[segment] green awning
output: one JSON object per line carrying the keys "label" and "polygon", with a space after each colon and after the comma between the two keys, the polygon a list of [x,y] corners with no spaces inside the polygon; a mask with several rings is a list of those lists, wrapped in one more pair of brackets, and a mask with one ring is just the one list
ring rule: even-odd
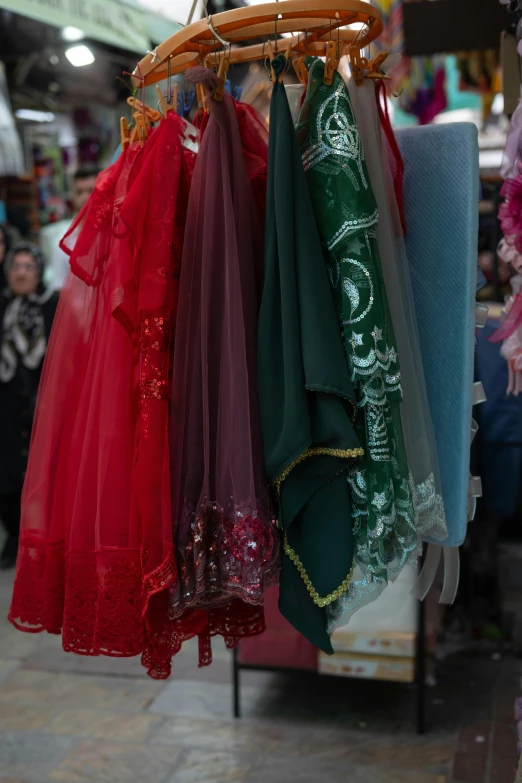
{"label": "green awning", "polygon": [[86,37],[143,55],[150,48],[149,25],[149,17],[154,15],[144,11],[139,6],[129,5],[118,0],[0,0],[0,7],[47,24],[62,28],[68,26],[76,27],[83,31]]}

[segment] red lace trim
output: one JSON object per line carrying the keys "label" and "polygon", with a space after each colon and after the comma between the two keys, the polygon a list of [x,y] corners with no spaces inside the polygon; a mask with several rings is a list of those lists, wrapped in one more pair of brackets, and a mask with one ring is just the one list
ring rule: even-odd
{"label": "red lace trim", "polygon": [[385,82],[378,79],[375,83],[375,93],[377,106],[382,129],[385,135],[387,145],[390,155],[390,163],[396,199],[400,217],[402,232],[406,235],[406,227],[403,190],[404,164],[402,157],[391,123],[388,107]]}
{"label": "red lace trim", "polygon": [[154,649],[150,648],[143,652],[141,661],[150,676],[155,679],[167,679],[171,672],[171,660],[180,650],[183,643],[198,636],[198,667],[210,665],[212,660],[211,638],[218,635],[223,636],[227,649],[233,649],[242,638],[258,635],[265,630],[264,608],[260,606],[251,606],[236,599],[221,607],[210,610],[195,610],[187,612],[181,619],[171,621],[162,636],[155,636]]}
{"label": "red lace trim", "polygon": [[70,552],[65,557],[63,542],[46,545],[33,536],[26,536],[20,542],[17,572],[8,620],[19,630],[30,633],[45,632],[62,635],[62,646],[65,651],[87,656],[132,657],[140,654],[150,676],[156,679],[165,679],[171,674],[171,658],[178,653],[184,641],[199,635],[199,666],[211,664],[211,636],[223,635],[228,648],[233,648],[241,638],[259,634],[265,629],[263,608],[250,606],[234,600],[219,609],[191,611],[178,620],[169,619],[169,588],[177,572],[174,556],[171,552],[162,565],[144,577],[141,566],[139,550],[92,552]]}

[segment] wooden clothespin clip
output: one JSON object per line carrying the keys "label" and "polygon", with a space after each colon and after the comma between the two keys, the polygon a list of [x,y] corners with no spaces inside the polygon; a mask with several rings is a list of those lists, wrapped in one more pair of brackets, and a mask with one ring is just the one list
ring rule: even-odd
{"label": "wooden clothespin clip", "polygon": [[[277,79],[273,69],[271,66],[271,75],[272,83],[278,81],[283,84],[283,79],[285,71],[284,69]],[[292,41],[290,40],[287,44],[283,53],[288,63],[290,55],[292,45]],[[272,42],[269,38],[268,42],[268,46],[270,62],[272,62],[276,55],[273,48]]]}
{"label": "wooden clothespin clip", "polygon": [[222,58],[219,65],[218,74],[218,85],[217,85],[213,95],[214,100],[218,101],[222,101],[223,93],[225,89],[225,85],[227,77],[229,62],[228,58],[223,54]]}
{"label": "wooden clothespin clip", "polygon": [[[270,64],[272,64],[273,58],[274,60],[275,55],[271,40],[269,39],[268,38],[267,45],[269,56]],[[275,74],[271,65],[271,77],[272,83],[275,83],[276,79]]]}
{"label": "wooden clothespin clip", "polygon": [[156,90],[163,115],[166,116],[169,111],[177,112],[177,108],[179,85],[175,83],[174,87],[170,102],[164,97],[160,87],[156,84]]}
{"label": "wooden clothespin clip", "polygon": [[383,72],[382,67],[388,56],[388,52],[383,52],[368,61],[363,62],[364,68],[370,72],[364,74],[365,78],[376,80],[380,79],[391,80],[391,77]]}
{"label": "wooden clothespin clip", "polygon": [[133,116],[135,124],[130,137],[130,143],[132,144],[138,139],[143,146],[148,137],[149,129],[146,118],[143,112],[136,111]]}
{"label": "wooden clothespin clip", "polygon": [[349,48],[349,54],[351,66],[352,75],[356,84],[360,86],[363,82],[363,67],[360,54],[360,48],[356,45],[351,45]]}
{"label": "wooden clothespin clip", "polygon": [[323,80],[324,84],[331,85],[333,81],[334,72],[337,69],[342,51],[342,46],[336,41],[331,40],[327,42],[325,58],[325,66]]}
{"label": "wooden clothespin clip", "polygon": [[209,110],[207,105],[206,98],[205,90],[202,84],[197,83],[196,86],[196,93],[197,99],[198,113],[203,114],[208,114]]}
{"label": "wooden clothespin clip", "polygon": [[120,117],[120,137],[122,152],[129,146],[130,142],[130,131],[127,119],[124,117]]}
{"label": "wooden clothespin clip", "polygon": [[156,85],[156,90],[158,97],[159,104],[164,117],[167,115],[168,111],[172,110],[172,106],[169,105],[165,99],[159,85]]}
{"label": "wooden clothespin clip", "polygon": [[302,56],[294,59],[292,64],[301,84],[308,85],[308,71],[304,62],[305,58]]}
{"label": "wooden clothespin clip", "polygon": [[[284,55],[287,62],[288,64],[289,60],[292,47],[292,42],[290,41],[289,40],[285,48]],[[282,82],[282,78],[281,76],[281,80]]]}
{"label": "wooden clothespin clip", "polygon": [[162,115],[157,111],[151,108],[145,104],[140,100],[134,96],[128,96],[127,101],[128,105],[135,109],[138,112],[145,115],[148,121],[152,123],[156,123],[160,121]]}

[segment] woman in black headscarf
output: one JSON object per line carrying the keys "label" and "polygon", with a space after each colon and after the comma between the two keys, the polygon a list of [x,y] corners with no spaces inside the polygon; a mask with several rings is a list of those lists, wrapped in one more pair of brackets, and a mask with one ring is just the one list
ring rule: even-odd
{"label": "woman in black headscarf", "polygon": [[0,569],[6,569],[15,566],[19,535],[21,494],[26,469],[29,445],[38,387],[49,335],[57,303],[57,296],[45,288],[42,281],[44,262],[42,254],[35,245],[24,242],[14,246],[3,261],[2,268],[5,278],[5,286],[0,295],[0,430],[2,434],[0,441],[0,518],[7,534],[7,539],[0,555]]}
{"label": "woman in black headscarf", "polygon": [[5,272],[5,262],[11,247],[11,237],[7,228],[4,224],[0,224],[0,288],[4,286],[6,281]]}

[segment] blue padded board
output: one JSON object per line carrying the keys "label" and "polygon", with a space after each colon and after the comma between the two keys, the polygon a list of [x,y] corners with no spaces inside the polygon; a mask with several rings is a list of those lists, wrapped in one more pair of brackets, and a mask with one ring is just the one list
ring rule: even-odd
{"label": "blue padded board", "polygon": [[474,351],[475,302],[477,273],[479,178],[477,129],[470,122],[409,128],[397,132],[397,139],[405,163],[404,196],[407,231],[405,238],[411,275],[428,396],[436,437],[449,536],[444,545],[459,546],[466,536],[470,453]]}

